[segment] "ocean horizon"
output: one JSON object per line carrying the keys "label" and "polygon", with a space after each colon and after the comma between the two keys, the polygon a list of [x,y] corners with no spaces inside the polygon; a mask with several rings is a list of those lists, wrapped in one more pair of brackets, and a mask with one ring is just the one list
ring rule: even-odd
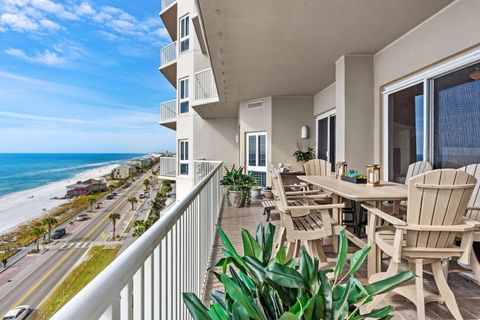
{"label": "ocean horizon", "polygon": [[71,178],[82,172],[93,169],[123,162],[140,157],[145,156],[145,154],[129,153],[0,153],[0,196],[35,188],[55,182]]}

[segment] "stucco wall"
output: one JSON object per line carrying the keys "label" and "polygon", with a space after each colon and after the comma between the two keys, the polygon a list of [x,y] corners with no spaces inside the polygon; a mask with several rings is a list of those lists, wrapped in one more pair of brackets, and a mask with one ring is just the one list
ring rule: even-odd
{"label": "stucco wall", "polygon": [[[298,167],[292,155],[296,148],[297,142],[302,142],[304,146],[309,143],[315,145],[315,127],[313,113],[313,97],[309,96],[301,97],[276,96],[272,98],[272,154],[271,161],[275,166],[279,163],[288,163]],[[301,129],[304,125],[309,127],[309,139],[305,140],[301,139]]]}
{"label": "stucco wall", "polygon": [[480,25],[478,17],[480,10],[480,0],[458,0],[435,15],[379,52],[374,57],[374,103],[375,111],[374,126],[375,130],[374,151],[376,163],[382,160],[382,153],[381,92],[382,86],[393,82],[433,65],[441,63],[451,58],[480,45]]}
{"label": "stucco wall", "polygon": [[325,112],[335,108],[335,98],[336,88],[335,83],[333,83],[318,93],[314,96],[314,109],[313,113],[315,117]]}
{"label": "stucco wall", "polygon": [[238,119],[212,119],[206,120],[196,115],[194,123],[194,159],[218,160],[222,160],[226,166],[230,166],[238,162],[238,145],[235,140],[235,138],[238,132]]}

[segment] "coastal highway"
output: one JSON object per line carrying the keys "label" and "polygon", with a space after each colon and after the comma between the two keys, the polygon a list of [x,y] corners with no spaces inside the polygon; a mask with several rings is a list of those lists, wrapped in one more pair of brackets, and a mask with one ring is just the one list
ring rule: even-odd
{"label": "coastal highway", "polygon": [[[94,214],[92,218],[83,222],[85,225],[73,235],[68,235],[67,242],[61,241],[44,254],[43,261],[40,265],[32,270],[25,270],[17,275],[19,279],[14,279],[2,287],[0,293],[0,317],[4,315],[7,311],[19,305],[29,305],[33,308],[37,307],[54,287],[70,269],[70,268],[76,264],[85,253],[89,246],[82,247],[85,242],[89,242],[100,241],[102,231],[108,228],[111,222],[108,217],[111,212],[121,212],[127,209],[130,205],[126,199],[137,194],[144,187],[143,180],[147,177],[147,173],[134,182],[130,188],[126,190],[115,199],[109,203],[101,213]],[[65,246],[66,243],[73,244],[72,247]]]}

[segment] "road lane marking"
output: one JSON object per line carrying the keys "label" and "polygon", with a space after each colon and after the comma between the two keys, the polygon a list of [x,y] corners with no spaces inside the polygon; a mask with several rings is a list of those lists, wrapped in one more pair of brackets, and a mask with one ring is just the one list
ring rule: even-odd
{"label": "road lane marking", "polygon": [[48,279],[48,278],[54,271],[60,267],[62,263],[72,255],[74,251],[71,251],[68,253],[51,268],[34,286],[19,300],[10,308],[14,308],[17,306],[22,304],[39,286]]}
{"label": "road lane marking", "polygon": [[[31,289],[27,291],[28,292],[9,309],[13,309],[17,306],[22,304],[42,283],[46,281],[55,270],[59,268],[61,264],[75,252],[75,250],[71,250],[46,273]],[[114,206],[114,208],[110,210],[105,210],[105,213],[109,213],[114,212],[121,206],[126,204],[128,200],[128,196],[135,192],[137,192],[139,187],[141,187],[141,183],[135,188],[126,194],[124,198],[120,200],[118,204]],[[88,238],[108,219],[108,214],[99,220],[102,220],[84,236]],[[51,293],[49,292],[47,296]]]}

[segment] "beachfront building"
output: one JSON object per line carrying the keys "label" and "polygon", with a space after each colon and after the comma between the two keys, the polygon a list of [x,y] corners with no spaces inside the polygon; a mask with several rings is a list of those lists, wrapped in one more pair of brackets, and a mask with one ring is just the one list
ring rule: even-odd
{"label": "beachfront building", "polygon": [[[233,213],[220,205],[224,190],[217,185],[223,166],[241,165],[254,174],[261,185],[271,185],[267,165],[283,163],[299,168],[292,156],[298,142],[314,145],[317,157],[332,162],[347,161],[349,168],[364,172],[367,164],[380,164],[382,179],[403,182],[410,164],[420,160],[428,161],[436,168],[457,168],[480,161],[480,24],[478,20],[480,0],[455,0],[273,1],[163,0],[160,16],[173,42],[161,49],[160,71],[176,89],[175,99],[161,103],[159,124],[176,131],[176,163],[177,198],[185,200],[172,209],[143,237],[137,241],[136,251],[128,250],[122,253],[131,257],[116,261],[76,299],[68,304],[60,315],[66,318],[79,312],[99,316],[100,305],[108,312],[120,304],[125,312],[153,315],[155,319],[186,319],[186,313],[179,293],[184,290],[205,293],[205,272],[215,235],[214,225],[220,215],[220,223],[231,230],[249,223],[240,210]],[[97,289],[109,293],[101,301],[89,299],[87,293]],[[119,284],[115,275],[123,268],[130,268],[129,277]],[[145,294],[143,282],[146,273],[154,282]],[[132,281],[142,288],[135,292],[131,309]],[[141,260],[145,262],[127,265],[120,262]],[[471,289],[469,295],[479,295],[479,289]],[[188,282],[177,284],[177,275]],[[465,301],[463,308],[477,303]],[[111,292],[118,294],[112,302]],[[157,304],[170,306],[162,310]],[[169,246],[172,240],[179,245]]]}
{"label": "beachfront building", "polygon": [[136,169],[134,166],[126,165],[120,165],[112,170],[111,177],[112,175],[112,179],[118,180],[127,179],[132,176],[136,174]]}
{"label": "beachfront building", "polygon": [[103,192],[108,190],[106,182],[102,180],[90,179],[83,181],[79,181],[74,184],[69,185],[66,187],[67,189],[66,197],[70,198],[74,197],[87,195],[98,192]]}

